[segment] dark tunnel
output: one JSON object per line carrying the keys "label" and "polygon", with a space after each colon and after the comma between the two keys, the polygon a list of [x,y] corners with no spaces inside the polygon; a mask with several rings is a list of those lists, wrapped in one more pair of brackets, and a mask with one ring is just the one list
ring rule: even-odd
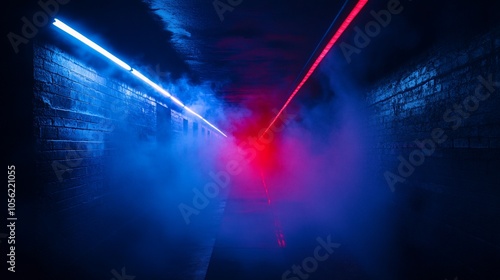
{"label": "dark tunnel", "polygon": [[2,103],[3,167],[8,169],[1,198],[0,256],[1,279],[222,280],[272,279],[281,280],[459,280],[500,279],[500,22],[498,1],[362,0],[308,1],[217,0],[197,1],[143,0],[7,0],[2,9],[4,94]]}

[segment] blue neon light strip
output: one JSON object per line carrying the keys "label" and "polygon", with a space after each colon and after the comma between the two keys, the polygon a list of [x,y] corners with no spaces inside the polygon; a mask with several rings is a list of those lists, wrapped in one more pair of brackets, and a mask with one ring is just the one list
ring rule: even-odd
{"label": "blue neon light strip", "polygon": [[123,68],[128,71],[131,71],[132,69],[130,66],[107,51],[95,43],[76,31],[62,22],[57,19],[55,19],[53,23],[54,25],[69,34],[82,42],[103,55]]}
{"label": "blue neon light strip", "polygon": [[138,71],[130,66],[95,43],[61,21],[57,19],[54,19],[53,25],[72,36],[101,54],[124,69],[131,72],[135,76],[147,84],[166,97],[171,99],[175,103],[182,108],[193,115],[197,117],[225,137],[228,137],[224,133],[212,124],[188,107],[183,104],[183,103],[157,84],[153,82],[148,78]]}

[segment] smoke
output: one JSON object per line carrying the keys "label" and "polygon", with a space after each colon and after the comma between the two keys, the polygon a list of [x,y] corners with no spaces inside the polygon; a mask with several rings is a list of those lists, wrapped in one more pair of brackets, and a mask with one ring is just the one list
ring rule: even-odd
{"label": "smoke", "polygon": [[[394,279],[391,264],[392,235],[387,216],[388,191],[373,181],[374,161],[370,153],[373,136],[367,124],[370,114],[363,100],[363,90],[355,86],[353,79],[338,68],[340,57],[330,57],[323,64],[317,77],[320,87],[310,86],[302,92],[303,99],[314,96],[314,100],[295,100],[302,102],[288,113],[291,117],[278,126],[282,127],[271,134],[259,134],[265,126],[256,126],[247,137],[240,137],[223,150],[231,149],[228,158],[243,161],[244,171],[234,178],[229,198],[249,200],[251,204],[245,212],[241,212],[239,219],[230,224],[223,225],[221,243],[235,248],[229,254],[250,266],[257,261],[251,257],[242,256],[243,252],[238,246],[256,246],[255,240],[261,240],[266,234],[252,229],[261,227],[284,234],[284,243],[279,236],[273,241],[275,246],[288,248],[285,260],[277,258],[263,262],[285,269],[307,257],[308,248],[313,251],[316,238],[331,235],[333,241],[342,244],[337,257],[320,266],[338,266],[339,271],[331,275],[346,273],[347,268],[332,260],[337,258],[341,260],[352,259],[359,267],[358,273],[370,278]],[[261,220],[256,222],[246,216],[247,212],[262,216]],[[243,207],[235,201],[230,211]],[[239,119],[245,120],[253,115],[242,114]],[[263,206],[260,199],[268,199],[268,206]],[[246,230],[234,231],[233,227],[242,227]],[[240,220],[245,220],[248,225],[242,225]],[[274,221],[266,219],[270,214]]]}
{"label": "smoke", "polygon": [[289,218],[291,233],[303,237],[303,228],[317,228],[319,232],[324,232],[336,237],[335,242],[342,243],[342,259],[354,258],[359,267],[359,273],[364,274],[369,278],[378,278],[391,279],[390,257],[391,245],[391,229],[387,225],[387,203],[390,195],[375,180],[376,161],[371,156],[374,151],[370,149],[374,138],[369,123],[370,113],[364,102],[364,93],[362,88],[355,87],[354,79],[340,69],[341,63],[337,63],[342,57],[330,56],[323,64],[318,74],[321,86],[322,96],[315,105],[301,108],[301,120],[294,123],[287,129],[280,140],[278,156],[282,161],[279,168],[270,179],[277,188],[275,196],[300,204],[300,214],[283,208],[283,216],[304,217],[300,219]]}
{"label": "smoke", "polygon": [[[142,230],[136,230],[133,240],[129,240],[130,230],[127,226],[117,235],[123,237],[121,252],[127,256],[129,265],[136,270],[136,275],[147,278],[192,279],[197,271],[203,271],[207,267],[217,229],[212,226],[220,217],[220,209],[227,192],[225,188],[219,188],[214,196],[205,192],[206,185],[214,181],[209,174],[219,169],[222,140],[222,136],[212,130],[208,137],[208,130],[202,131],[203,122],[194,118],[189,120],[190,126],[187,132],[184,128],[176,129],[174,123],[179,121],[172,118],[172,127],[166,139],[141,137],[143,127],[130,127],[129,120],[118,126],[108,140],[113,150],[113,155],[107,163],[106,177],[110,189],[117,189],[117,195],[109,207],[115,211],[123,209],[118,215],[123,220],[123,224],[127,224],[127,217],[137,217],[137,221],[144,225]],[[224,118],[223,104],[214,97],[213,89],[208,83],[194,84],[183,78],[164,86],[193,110],[214,123]],[[190,120],[195,120],[199,125],[195,136]],[[193,275],[179,275],[190,270]]]}
{"label": "smoke", "polygon": [[[113,113],[113,131],[105,136],[103,176],[105,182],[95,190],[95,198],[102,196],[103,203],[95,219],[101,226],[93,236],[88,229],[75,226],[70,232],[70,242],[53,250],[74,252],[68,266],[91,278],[97,275],[109,275],[111,269],[118,271],[125,266],[128,274],[151,279],[195,279],[194,274],[204,275],[210,263],[217,267],[222,256],[236,259],[241,266],[238,271],[250,271],[264,267],[279,277],[290,265],[303,259],[315,248],[317,237],[332,236],[332,241],[341,244],[337,254],[321,266],[338,266],[337,258],[353,259],[360,267],[360,273],[392,279],[388,272],[391,230],[385,217],[388,192],[385,186],[379,187],[371,180],[373,163],[368,152],[373,137],[366,125],[370,115],[363,102],[363,90],[355,87],[350,76],[337,67],[340,57],[331,57],[323,63],[316,76],[318,85],[305,88],[291,109],[286,111],[270,135],[262,135],[273,109],[259,112],[252,108],[226,106],[215,96],[220,87],[214,82],[194,83],[187,78],[172,80],[165,79],[159,84],[192,109],[214,123],[224,123],[223,129],[230,137],[224,138],[213,131],[211,138],[201,134],[201,127],[195,137],[192,126],[187,130],[171,127],[167,138],[160,138],[154,120],[149,127],[137,124],[137,107]],[[243,248],[286,248],[285,256],[279,257],[275,254],[249,253]],[[87,233],[87,241],[79,243],[79,232]],[[180,275],[189,270],[193,275]],[[162,78],[149,75],[155,80]]]}
{"label": "smoke", "polygon": [[[192,279],[196,277],[178,274],[187,271],[206,271],[209,261],[217,266],[217,256],[224,254],[239,260],[243,270],[250,270],[259,266],[279,267],[278,273],[306,257],[309,251],[314,249],[317,237],[332,236],[332,241],[341,244],[337,255],[322,265],[336,267],[335,258],[353,259],[360,267],[360,273],[392,279],[388,267],[391,262],[389,258],[391,232],[385,217],[388,192],[371,181],[373,163],[368,152],[373,137],[366,125],[370,115],[363,102],[363,91],[355,86],[352,78],[337,67],[340,57],[330,57],[322,65],[315,81],[320,85],[306,88],[273,130],[272,135],[261,135],[273,110],[258,112],[254,108],[228,107],[215,97],[219,86],[211,82],[194,83],[185,77],[175,80],[163,79],[160,85],[184,102],[189,107],[214,123],[225,123],[223,130],[232,134],[229,138],[200,135],[194,136],[191,127],[186,134],[183,129],[172,129],[164,140],[154,136],[154,128],[135,125],[133,110],[124,117],[118,111],[111,119],[119,120],[105,140],[106,161],[103,170],[105,181],[99,192],[106,204],[98,218],[102,235],[90,237],[98,244],[85,248],[92,241],[72,245],[71,252],[85,252],[75,257],[93,269],[84,272],[89,276],[108,275],[110,270],[126,266],[129,273],[142,278]],[[263,261],[262,254],[250,254],[241,247],[288,248],[284,258],[276,258],[271,253]],[[224,253],[212,251],[215,242],[225,248]],[[74,228],[75,234],[86,229]],[[151,76],[155,81],[163,78]],[[139,69],[147,75],[147,69]]]}
{"label": "smoke", "polygon": [[[74,167],[83,172],[81,180],[62,181],[63,188],[79,195],[63,201],[64,205],[55,205],[54,210],[75,202],[75,210],[63,211],[56,216],[44,215],[43,228],[47,229],[40,247],[54,254],[42,260],[45,275],[51,275],[55,279],[61,279],[65,276],[79,274],[79,279],[112,278],[118,279],[111,271],[121,272],[122,267],[126,268],[127,274],[147,279],[194,279],[196,274],[206,272],[217,230],[216,221],[220,220],[221,206],[228,190],[221,188],[216,196],[199,198],[198,192],[204,194],[206,185],[214,180],[209,174],[221,169],[222,136],[212,129],[208,135],[208,126],[194,116],[185,111],[183,116],[172,111],[172,123],[164,126],[159,125],[160,119],[165,118],[163,122],[169,123],[170,109],[143,99],[145,93],[152,95],[153,91],[128,73],[114,73],[114,68],[99,67],[97,78],[111,76],[104,81],[111,89],[119,88],[125,96],[117,98],[107,96],[107,102],[102,102],[103,123],[94,124],[96,130],[89,130],[86,136],[90,139],[99,134],[98,144],[89,144],[89,148],[78,148],[77,153],[92,163],[87,165]],[[166,89],[196,112],[215,124],[225,119],[224,105],[215,97],[216,83],[194,83],[185,76],[174,81],[149,72],[144,68],[139,70]],[[115,77],[122,77],[128,84],[116,83]],[[183,117],[188,119],[189,128],[185,131]],[[180,204],[188,205],[188,210],[181,211]],[[194,130],[193,121],[198,123],[198,128]],[[167,103],[166,99],[157,98],[160,102]],[[73,220],[76,215],[80,221]],[[191,275],[182,275],[188,271]]]}

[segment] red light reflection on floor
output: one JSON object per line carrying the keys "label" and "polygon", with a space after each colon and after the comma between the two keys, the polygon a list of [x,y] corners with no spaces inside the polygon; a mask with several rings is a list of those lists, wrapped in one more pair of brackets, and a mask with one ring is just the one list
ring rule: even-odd
{"label": "red light reflection on floor", "polygon": [[275,229],[275,233],[277,240],[278,245],[281,249],[282,248],[286,247],[286,242],[285,238],[280,221],[279,220],[276,215],[276,214],[272,208],[270,196],[268,187],[263,174],[262,170],[260,170],[260,174],[262,183],[265,189],[265,191],[269,207],[271,207],[271,209],[273,216]]}

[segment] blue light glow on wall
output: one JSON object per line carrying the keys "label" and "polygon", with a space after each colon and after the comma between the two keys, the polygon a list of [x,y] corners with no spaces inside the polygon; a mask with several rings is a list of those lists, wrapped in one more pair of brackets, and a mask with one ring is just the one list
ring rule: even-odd
{"label": "blue light glow on wall", "polygon": [[53,25],[57,27],[68,34],[72,36],[101,54],[125,70],[129,71],[135,76],[147,84],[166,97],[171,99],[175,103],[186,111],[200,119],[212,128],[218,132],[225,137],[228,137],[224,133],[208,121],[195,112],[165,90],[138,71],[127,64],[112,54],[89,39],[67,25],[58,19],[54,19]]}

